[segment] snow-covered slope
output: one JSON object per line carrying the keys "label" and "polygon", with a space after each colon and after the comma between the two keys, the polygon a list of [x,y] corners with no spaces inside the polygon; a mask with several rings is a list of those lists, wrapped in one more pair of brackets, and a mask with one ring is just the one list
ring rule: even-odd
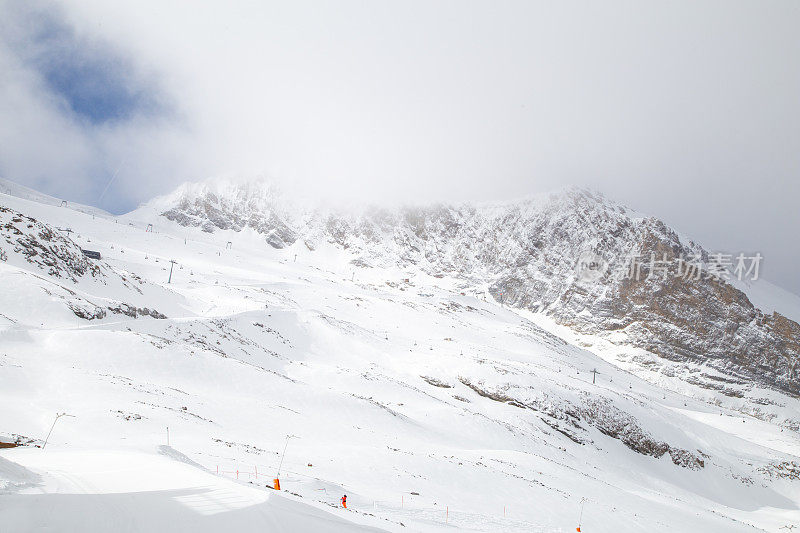
{"label": "snow-covered slope", "polygon": [[43,204],[55,206],[61,206],[69,209],[96,216],[107,217],[112,217],[113,215],[99,208],[68,201],[48,195],[6,179],[0,178],[0,194],[2,194],[32,201]]}
{"label": "snow-covered slope", "polygon": [[[281,201],[270,214],[299,236],[269,231],[258,220],[205,232],[202,219],[167,221],[156,202],[116,221],[0,194],[0,203],[21,234],[8,230],[11,239],[34,237],[63,268],[78,259],[74,249],[91,247],[104,259],[87,265],[82,276],[58,276],[36,257],[0,240],[8,259],[0,264],[0,428],[10,439],[44,439],[57,411],[76,416],[59,418],[46,449],[0,450],[0,457],[29,469],[24,481],[7,480],[17,509],[47,509],[40,492],[49,491],[53,477],[72,476],[82,492],[93,492],[86,470],[108,469],[107,459],[151,465],[153,449],[166,442],[208,471],[202,474],[250,484],[263,493],[205,523],[202,504],[185,505],[175,519],[204,524],[234,524],[247,508],[247,520],[268,528],[268,516],[258,510],[280,466],[281,488],[295,495],[294,502],[334,506],[347,493],[349,509],[335,512],[364,525],[394,531],[433,531],[457,528],[478,531],[570,530],[578,525],[582,505],[584,531],[774,531],[800,521],[798,399],[774,387],[748,381],[740,396],[704,386],[699,369],[683,361],[668,362],[642,349],[614,342],[601,332],[566,326],[556,315],[505,306],[497,300],[488,253],[490,233],[475,235],[469,270],[443,267],[461,253],[432,238],[429,212],[404,240],[367,237],[376,226],[369,225],[383,219],[385,231],[397,224],[396,213],[351,215],[353,219],[325,216],[313,210],[286,211]],[[139,492],[191,488],[187,499],[196,502],[196,487],[207,482],[214,492],[224,481],[195,481],[187,470],[163,487],[103,484],[96,492],[129,495],[96,508],[98,514],[136,499]],[[520,251],[495,250],[497,264],[512,265]],[[116,313],[108,309],[124,304],[154,313]],[[85,313],[72,299],[90,302],[105,313]],[[36,526],[58,526],[58,516],[43,514]],[[263,206],[256,206],[246,220],[259,219]],[[450,209],[438,219],[445,235]],[[273,515],[291,525],[292,513]],[[215,496],[208,507],[220,509]]]}
{"label": "snow-covered slope", "polygon": [[214,533],[225,530],[247,533],[268,531],[294,533],[382,531],[363,524],[369,520],[326,509],[321,505],[309,505],[294,497],[260,490],[245,483],[216,476],[168,446],[159,446],[158,453],[133,450],[50,450],[44,453],[36,449],[17,450],[9,456],[16,462],[0,457],[0,475],[21,480],[15,494],[4,494],[0,514],[3,531],[30,531],[51,530],[75,532],[109,531],[168,531],[176,533]]}
{"label": "snow-covered slope", "polygon": [[[591,192],[572,189],[515,202],[486,205],[435,206],[393,209],[332,210],[296,205],[267,183],[216,182],[183,186],[173,194],[150,203],[139,212],[152,220],[168,219],[186,227],[201,227],[204,232],[252,230],[264,235],[268,244],[279,249],[301,241],[310,250],[326,242],[347,251],[356,266],[418,268],[430,275],[458,278],[469,288],[487,288],[492,296],[508,305],[544,313],[580,332],[602,335],[618,344],[641,348],[660,357],[666,370],[673,361],[701,369],[697,382],[739,396],[755,381],[800,396],[800,329],[799,300],[765,283],[712,276],[713,256],[701,246],[681,236],[657,219],[643,216]],[[575,267],[586,256],[597,262],[599,270],[586,278]],[[639,260],[638,275],[629,280],[630,262]],[[650,257],[667,265],[662,272],[649,264]],[[747,293],[765,304],[763,310],[754,305]],[[722,383],[717,378],[720,371],[729,377]],[[699,275],[695,277],[688,269],[695,264]]]}

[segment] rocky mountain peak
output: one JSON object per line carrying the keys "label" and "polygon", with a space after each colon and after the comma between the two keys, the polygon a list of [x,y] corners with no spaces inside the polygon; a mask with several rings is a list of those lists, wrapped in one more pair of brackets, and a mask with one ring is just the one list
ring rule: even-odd
{"label": "rocky mountain peak", "polygon": [[[413,206],[396,208],[369,207],[358,210],[300,207],[280,194],[274,187],[262,183],[188,186],[155,203],[162,216],[181,225],[199,227],[206,231],[241,231],[246,228],[264,235],[268,245],[279,249],[301,241],[311,249],[325,242],[352,253],[354,263],[364,267],[395,265],[404,268],[417,268],[431,275],[455,277],[475,286],[487,286],[494,297],[505,304],[547,314],[576,331],[613,338],[615,342],[642,348],[666,360],[709,368],[694,379],[735,396],[754,381],[797,395],[800,389],[796,367],[800,352],[800,326],[788,317],[758,310],[743,291],[722,277],[714,276],[709,251],[684,238],[660,220],[633,211],[586,189],[570,188],[517,201],[477,204]],[[690,259],[699,276],[681,274]],[[581,271],[582,261],[591,266]],[[719,372],[729,377],[720,382]]]}

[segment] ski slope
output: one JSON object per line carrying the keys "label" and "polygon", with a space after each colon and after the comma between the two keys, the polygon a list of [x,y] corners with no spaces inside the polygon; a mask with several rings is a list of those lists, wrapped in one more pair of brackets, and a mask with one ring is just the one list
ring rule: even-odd
{"label": "ski slope", "polygon": [[[262,236],[249,230],[208,233],[174,224],[145,210],[108,218],[0,193],[0,205],[52,227],[73,229],[66,237],[81,247],[101,252],[103,277],[57,278],[0,242],[10,257],[0,267],[0,433],[43,440],[57,411],[75,415],[59,419],[45,450],[29,447],[0,450],[0,478],[8,477],[0,519],[16,521],[18,531],[119,531],[202,531],[231,526],[243,531],[358,531],[368,527],[392,531],[573,531],[581,519],[582,531],[773,531],[800,522],[798,481],[776,474],[799,460],[800,438],[789,422],[798,414],[798,400],[767,389],[759,392],[778,401],[755,413],[746,401],[694,386],[678,372],[670,379],[652,375],[601,340],[574,335],[540,317],[502,307],[480,284],[432,277],[413,269],[358,267],[346,250],[324,244],[311,251],[301,242],[280,250],[266,246]],[[112,311],[123,304],[164,314],[164,319]],[[270,489],[285,447],[280,495]],[[348,510],[335,508],[342,494],[348,494]],[[15,485],[8,471],[26,480]]]}
{"label": "ski slope", "polygon": [[[109,450],[50,450],[45,453],[37,449],[16,450],[9,458],[23,468],[29,479],[37,479],[36,487],[19,493],[4,496],[0,516],[4,531],[34,531],[55,528],[59,531],[79,532],[94,531],[162,531],[211,533],[224,529],[246,532],[382,531],[359,523],[371,521],[340,511],[306,504],[291,496],[262,490],[213,475],[169,447],[161,446],[158,453],[124,449]],[[0,458],[0,475],[9,469],[9,459]]]}

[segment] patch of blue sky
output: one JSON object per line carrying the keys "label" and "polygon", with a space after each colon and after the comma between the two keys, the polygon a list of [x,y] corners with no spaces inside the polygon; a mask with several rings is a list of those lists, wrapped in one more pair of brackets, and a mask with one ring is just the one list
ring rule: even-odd
{"label": "patch of blue sky", "polygon": [[74,115],[95,125],[128,120],[139,115],[152,116],[163,112],[154,81],[143,78],[137,70],[132,60],[100,40],[81,37],[68,25],[58,17],[58,10],[39,9],[30,11],[23,17],[25,26],[15,44],[21,57],[38,71],[50,91],[62,99]]}

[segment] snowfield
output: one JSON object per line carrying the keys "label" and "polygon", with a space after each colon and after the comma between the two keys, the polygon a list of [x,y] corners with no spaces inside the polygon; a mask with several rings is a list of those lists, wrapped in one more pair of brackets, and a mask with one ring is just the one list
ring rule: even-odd
{"label": "snowfield", "polygon": [[[348,249],[321,242],[312,251],[300,240],[282,249],[273,248],[254,230],[203,232],[201,228],[179,226],[146,208],[121,217],[41,199],[16,189],[0,196],[0,247],[7,257],[0,267],[0,436],[31,445],[0,450],[0,531],[362,531],[556,531],[617,532],[662,531],[753,532],[800,526],[800,403],[796,397],[763,387],[739,398],[692,383],[696,369],[676,363],[671,373],[653,371],[654,355],[566,329],[542,315],[506,308],[490,296],[488,284],[426,275],[421,269],[354,265]],[[80,248],[101,252],[100,261],[83,258]],[[758,295],[763,301],[781,299],[767,287]],[[281,493],[269,488],[280,466]],[[61,411],[46,448],[38,448]],[[348,494],[348,510],[338,506],[341,495]]]}
{"label": "snowfield", "polygon": [[[159,454],[130,450],[55,450],[46,454],[34,449],[21,451],[14,456],[30,479],[36,476],[29,467],[47,473],[37,481],[38,490],[4,496],[0,517],[5,531],[34,531],[45,529],[74,532],[99,531],[148,531],[211,532],[227,529],[246,531],[381,531],[358,524],[359,518],[299,502],[297,498],[259,489],[211,474],[168,447],[162,446]],[[0,474],[5,474],[8,460],[0,463]]]}

